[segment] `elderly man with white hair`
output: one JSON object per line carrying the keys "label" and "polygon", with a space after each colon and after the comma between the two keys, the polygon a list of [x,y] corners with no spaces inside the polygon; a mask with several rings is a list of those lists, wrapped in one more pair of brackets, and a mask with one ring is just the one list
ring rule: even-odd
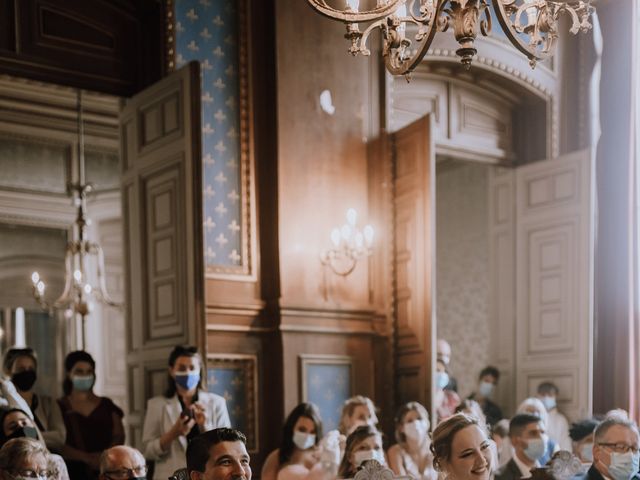
{"label": "elderly man with white hair", "polygon": [[100,480],[128,480],[132,479],[141,480],[146,479],[147,469],[146,462],[142,454],[134,448],[126,446],[116,446],[102,452],[100,463]]}
{"label": "elderly man with white hair", "polygon": [[621,416],[610,416],[598,425],[594,432],[593,453],[593,461],[591,466],[585,474],[575,480],[640,480],[638,473],[640,464],[640,437],[637,425],[632,421]]}

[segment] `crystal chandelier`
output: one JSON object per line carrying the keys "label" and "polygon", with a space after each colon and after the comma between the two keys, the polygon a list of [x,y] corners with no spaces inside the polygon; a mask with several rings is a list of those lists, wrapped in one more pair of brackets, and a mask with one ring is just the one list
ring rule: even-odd
{"label": "crystal chandelier", "polygon": [[359,260],[372,254],[371,246],[373,242],[374,232],[372,225],[366,225],[361,232],[357,226],[357,213],[355,209],[351,208],[347,210],[346,216],[347,222],[339,228],[334,228],[331,233],[331,241],[334,248],[321,252],[320,259],[322,264],[331,268],[335,274],[342,276],[346,276],[353,272]]}
{"label": "crystal chandelier", "polygon": [[[336,0],[332,3],[343,3],[345,8],[339,9],[332,6],[325,0],[306,0],[316,11],[330,18],[347,24],[345,38],[350,41],[349,52],[353,55],[371,55],[367,45],[371,34],[376,28],[381,31],[383,42],[382,53],[387,70],[394,75],[407,75],[413,71],[426,55],[437,32],[443,32],[451,29],[460,46],[456,52],[464,65],[468,68],[477,52],[474,43],[479,33],[486,37],[491,33],[492,20],[489,2],[493,5],[493,10],[505,34],[512,44],[528,58],[532,68],[539,62],[554,55],[558,36],[558,22],[561,14],[568,14],[572,23],[570,33],[586,32],[592,28],[589,19],[594,9],[590,4],[592,0],[375,0],[375,7],[360,11],[360,0]],[[360,30],[360,24],[365,25],[364,30]]]}
{"label": "crystal chandelier", "polygon": [[[94,306],[94,301],[98,301],[110,306],[121,306],[111,298],[106,287],[105,275],[104,252],[98,243],[90,241],[87,237],[87,228],[91,222],[87,217],[87,194],[92,191],[93,185],[86,182],[84,151],[84,130],[82,116],[82,95],[79,89],[77,97],[78,121],[78,182],[69,184],[69,188],[77,214],[73,226],[73,240],[67,244],[65,259],[65,286],[61,295],[54,301],[50,302],[45,299],[46,284],[37,271],[33,272],[31,277],[33,296],[43,309],[50,312],[62,310],[67,319],[80,317],[82,324],[82,348],[86,348],[85,339],[85,328],[86,318],[91,312]],[[97,283],[92,283],[89,277],[91,260],[95,265]]]}

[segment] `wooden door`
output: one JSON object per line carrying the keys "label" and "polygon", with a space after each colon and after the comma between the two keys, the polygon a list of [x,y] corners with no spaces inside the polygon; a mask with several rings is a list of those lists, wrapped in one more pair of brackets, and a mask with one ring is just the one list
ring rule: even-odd
{"label": "wooden door", "polygon": [[573,420],[590,416],[592,408],[593,308],[593,204],[593,159],[590,151],[580,151],[555,159],[538,162],[517,168],[515,174],[516,210],[515,221],[516,229],[516,398],[520,400],[534,394],[539,383],[546,380],[555,382],[560,390],[559,407]]}
{"label": "wooden door", "polygon": [[394,261],[396,328],[395,372],[396,384],[396,400],[398,404],[416,399],[432,412],[433,378],[432,372],[435,367],[435,321],[434,317],[435,283],[435,188],[435,162],[432,119],[429,115],[392,134],[394,193]]}
{"label": "wooden door", "polygon": [[147,399],[162,392],[166,387],[168,355],[173,346],[180,344],[196,344],[202,348],[204,337],[201,156],[200,123],[200,79],[198,63],[193,62],[127,101],[121,113],[122,200],[124,225],[127,289],[127,354],[130,414],[128,418],[129,442],[139,447]]}

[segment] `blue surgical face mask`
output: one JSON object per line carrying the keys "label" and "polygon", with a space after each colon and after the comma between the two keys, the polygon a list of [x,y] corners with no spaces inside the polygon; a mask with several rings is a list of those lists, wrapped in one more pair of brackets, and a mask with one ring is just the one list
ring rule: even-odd
{"label": "blue surgical face mask", "polygon": [[541,398],[541,400],[548,412],[555,408],[557,404],[555,398],[550,396],[545,396]]}
{"label": "blue surgical face mask", "polygon": [[608,468],[609,474],[613,480],[629,480],[638,472],[640,464],[640,452],[635,454],[631,452],[621,453],[617,453],[613,452],[611,455],[611,462]]}
{"label": "blue surgical face mask", "polygon": [[186,390],[191,390],[195,388],[198,384],[200,380],[200,374],[197,372],[180,372],[175,374],[175,384]]}
{"label": "blue surgical face mask", "polygon": [[89,391],[93,386],[95,382],[95,375],[87,375],[83,376],[77,375],[73,375],[71,379],[73,385],[73,389],[79,391]]}
{"label": "blue surgical face mask", "polygon": [[582,459],[585,463],[592,463],[593,461],[593,444],[591,443],[587,443],[582,445],[580,451],[580,455]]}
{"label": "blue surgical face mask", "polygon": [[482,397],[487,398],[491,397],[495,387],[493,383],[482,381],[479,385],[479,393]]}
{"label": "blue surgical face mask", "polygon": [[449,380],[449,375],[445,372],[437,372],[436,377],[436,387],[439,389],[443,389],[449,384],[450,378]]}
{"label": "blue surgical face mask", "polygon": [[524,450],[525,455],[532,461],[536,461],[543,457],[547,449],[546,438],[544,437],[542,438],[537,438],[528,440],[527,446]]}

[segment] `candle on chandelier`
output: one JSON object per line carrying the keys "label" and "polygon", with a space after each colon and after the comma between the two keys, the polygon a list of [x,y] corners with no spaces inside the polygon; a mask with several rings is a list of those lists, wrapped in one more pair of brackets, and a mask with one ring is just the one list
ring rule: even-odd
{"label": "candle on chandelier", "polygon": [[355,12],[358,12],[359,8],[359,0],[346,0],[346,8]]}

